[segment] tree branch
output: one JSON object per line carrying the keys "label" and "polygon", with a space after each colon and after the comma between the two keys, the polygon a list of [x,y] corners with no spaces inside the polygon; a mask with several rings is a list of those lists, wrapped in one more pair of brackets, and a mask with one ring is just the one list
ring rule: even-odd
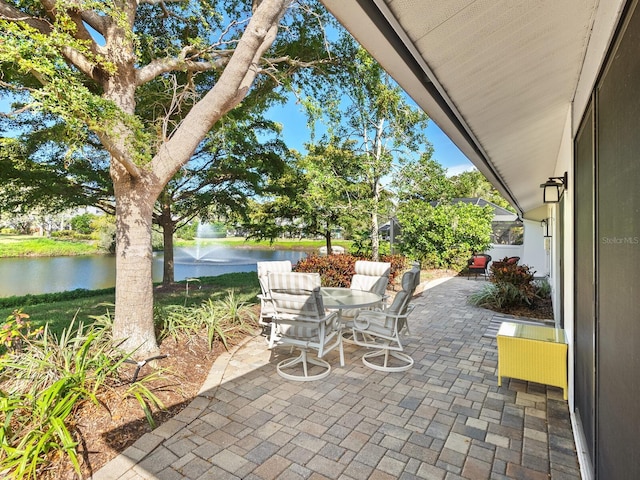
{"label": "tree branch", "polygon": [[106,30],[109,22],[107,17],[103,17],[97,14],[96,12],[87,10],[88,11],[82,11],[81,14],[82,20],[85,22],[102,35],[104,36]]}
{"label": "tree branch", "polygon": [[221,69],[227,64],[233,53],[231,50],[220,51],[216,52],[217,60],[211,61],[195,61],[202,52],[196,52],[195,48],[191,46],[183,47],[181,52],[177,57],[158,59],[151,62],[146,66],[136,71],[136,85],[140,86],[167,72],[177,71],[201,72]]}
{"label": "tree branch", "polygon": [[215,85],[189,112],[172,138],[161,147],[156,157],[152,161],[153,169],[160,181],[170,179],[174,174],[191,156],[204,136],[219,119],[238,104],[247,94],[259,71],[258,64],[262,55],[273,44],[280,21],[292,0],[262,0],[251,19],[226,67]]}
{"label": "tree branch", "polygon": [[47,34],[52,31],[52,26],[47,20],[40,18],[26,15],[21,11],[17,9],[3,0],[0,0],[0,19],[3,19],[11,21],[24,23],[36,29],[42,33]]}
{"label": "tree branch", "polygon": [[141,178],[141,173],[138,167],[128,155],[120,149],[116,143],[112,141],[109,135],[96,132],[106,150],[110,153],[114,160],[121,164],[130,175],[134,178]]}

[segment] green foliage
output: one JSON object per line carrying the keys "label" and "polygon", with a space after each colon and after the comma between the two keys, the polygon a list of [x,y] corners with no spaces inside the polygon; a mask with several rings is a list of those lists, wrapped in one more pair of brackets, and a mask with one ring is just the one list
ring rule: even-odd
{"label": "green foliage", "polygon": [[115,217],[111,215],[101,215],[94,219],[92,226],[95,235],[97,236],[99,249],[109,253],[114,253],[116,245],[116,226]]}
{"label": "green foliage", "polygon": [[[87,329],[81,324],[75,326],[74,322],[58,336],[54,336],[46,329],[41,339],[37,339],[25,320],[28,316],[17,311],[5,324],[3,340],[7,340],[12,348],[0,358],[0,412],[3,422],[0,426],[0,469],[14,478],[38,478],[51,462],[65,455],[80,475],[80,467],[77,449],[79,436],[71,414],[86,402],[101,403],[100,397],[125,381],[119,377],[118,368],[130,357],[116,348],[109,342],[110,316],[94,317],[94,324]],[[161,337],[166,339],[183,335],[195,337],[205,332],[211,349],[215,341],[221,341],[227,349],[230,337],[254,330],[256,325],[254,314],[231,289],[221,301],[208,299],[198,306],[159,309]],[[153,411],[164,407],[149,383],[160,376],[157,370],[127,387],[122,393],[122,399],[131,398],[138,402],[152,428],[155,426]],[[22,346],[20,353],[16,352],[17,338]]]}
{"label": "green foliage", "polygon": [[[293,270],[297,272],[319,273],[321,277],[321,282],[324,287],[349,287],[351,283],[351,279],[355,272],[355,261],[366,258],[343,254],[339,255],[330,255],[324,256],[312,255],[301,260],[294,265]],[[396,278],[406,267],[407,262],[405,257],[400,255],[390,255],[381,257],[380,261],[391,263],[389,282],[391,285]]]}
{"label": "green foliage", "polygon": [[452,197],[462,198],[466,197],[471,198],[482,198],[504,208],[516,212],[513,208],[507,201],[489,182],[481,172],[474,170],[462,173],[451,178],[452,189],[451,191]]}
{"label": "green foliage", "polygon": [[77,299],[94,297],[115,292],[115,288],[106,288],[108,289],[93,290],[79,289],[63,292],[58,292],[34,295],[30,294],[23,296],[0,297],[0,308],[15,307],[21,307],[42,304],[46,304]]}
{"label": "green foliage", "polygon": [[255,328],[256,320],[252,310],[240,300],[232,289],[228,293],[226,298],[218,300],[206,299],[200,305],[190,306],[182,306],[176,305],[168,306],[156,312],[156,326],[159,330],[159,339],[171,338],[175,340],[182,335],[197,337],[204,329],[207,337],[209,348],[213,348],[213,344],[217,339],[228,349],[228,340],[230,336],[248,332]]}
{"label": "green foliage", "polygon": [[452,182],[446,175],[446,169],[432,158],[433,153],[433,149],[429,144],[427,151],[422,154],[418,161],[407,161],[403,163],[402,167],[398,173],[394,178],[393,183],[400,203],[409,202],[414,200],[433,201],[437,201],[446,200],[452,198],[454,189]]}
{"label": "green foliage", "polygon": [[[371,232],[368,230],[364,231],[360,230],[353,233],[353,242],[349,250],[350,253],[358,257],[362,257],[371,258],[372,252]],[[380,242],[379,247],[379,255],[383,256],[390,255],[390,244],[387,242]]]}
{"label": "green foliage", "polygon": [[[73,291],[1,298],[0,299],[0,314],[0,322],[10,315],[13,309],[29,307],[30,319],[35,326],[47,324],[52,332],[59,333],[67,326],[71,317],[76,316],[86,322],[90,319],[103,318],[106,310],[113,310],[114,296],[114,288],[93,291],[80,289]],[[157,291],[153,301],[159,308],[168,305],[185,304],[185,300],[188,305],[198,304],[209,298],[220,300],[226,297],[226,293],[229,289],[233,289],[237,298],[244,302],[255,303],[255,297],[260,291],[258,279],[255,272],[239,272],[210,277],[200,277],[197,285],[203,289],[194,289],[193,284],[189,290],[188,300],[184,298],[186,288],[182,290]]]}
{"label": "green foliage", "polygon": [[2,387],[0,398],[0,410],[5,421],[0,427],[0,470],[8,472],[14,478],[37,478],[50,463],[65,455],[79,474],[80,468],[76,449],[79,437],[71,413],[84,402],[99,403],[98,393],[108,382],[117,380],[117,368],[125,357],[110,345],[103,330],[93,328],[85,329],[81,323],[76,327],[72,321],[70,326],[57,338],[46,329],[41,339],[24,340],[20,354],[9,352],[0,359],[0,383]]}
{"label": "green foliage", "polygon": [[535,291],[535,297],[543,299],[550,298],[551,294],[551,286],[547,278],[535,279],[533,283]]}
{"label": "green foliage", "polygon": [[164,243],[163,234],[157,230],[153,229],[151,238],[152,248],[155,251],[162,251],[164,248]]}
{"label": "green foliage", "polygon": [[506,256],[503,260],[492,262],[490,269],[491,273],[490,278],[491,284],[486,286],[483,290],[471,296],[469,301],[474,305],[501,310],[509,307],[520,306],[530,306],[538,298],[543,298],[537,294],[545,295],[545,284],[535,284],[534,279],[534,274],[527,265],[520,265],[508,262]]}
{"label": "green foliage", "polygon": [[490,269],[490,280],[494,283],[509,283],[524,290],[529,290],[534,278],[535,271],[531,271],[529,266],[525,265],[521,265],[514,262],[509,262],[507,256],[503,259],[492,262]]}
{"label": "green foliage", "polygon": [[352,157],[357,160],[357,172],[353,177],[360,186],[357,197],[351,197],[348,214],[368,221],[366,227],[371,233],[371,246],[372,256],[377,259],[379,255],[379,245],[377,233],[377,219],[387,215],[390,209],[389,194],[382,185],[382,178],[391,174],[394,164],[420,150],[425,145],[424,130],[429,119],[425,113],[411,104],[398,86],[369,54],[349,38],[340,42],[341,57],[348,59],[337,74],[338,86],[328,84],[326,90],[306,103],[312,129],[317,121],[323,120],[327,127],[327,133],[322,142],[329,145],[339,145],[341,150],[352,152]]}
{"label": "green foliage", "polygon": [[488,247],[490,242],[492,211],[490,207],[479,207],[469,204],[459,203],[454,205],[448,204],[441,204],[435,207],[425,201],[414,200],[401,205],[398,212],[398,219],[402,227],[402,233],[400,249],[406,256],[416,259],[423,265],[436,268],[449,268],[457,270],[461,270],[466,266],[466,262],[473,252],[483,251]]}
{"label": "green foliage", "polygon": [[88,235],[94,232],[94,222],[97,216],[89,213],[85,213],[80,215],[74,216],[71,220],[71,225],[73,230],[79,233]]}
{"label": "green foliage", "polygon": [[185,240],[194,240],[196,236],[196,232],[199,224],[199,222],[191,222],[177,228],[175,234],[179,238]]}
{"label": "green foliage", "polygon": [[477,306],[493,309],[499,311],[508,307],[528,304],[527,299],[519,288],[512,284],[508,283],[500,283],[498,284],[488,284],[480,291],[471,295],[469,299],[470,303]]}
{"label": "green foliage", "polygon": [[91,240],[91,235],[78,233],[72,230],[62,230],[58,231],[54,231],[49,234],[53,238],[63,240]]}

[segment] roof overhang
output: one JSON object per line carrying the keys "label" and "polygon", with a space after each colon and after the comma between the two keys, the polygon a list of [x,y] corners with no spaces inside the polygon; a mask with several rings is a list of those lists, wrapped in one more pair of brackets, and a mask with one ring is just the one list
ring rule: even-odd
{"label": "roof overhang", "polygon": [[621,0],[549,0],[521,2],[505,0],[321,0],[362,46],[367,49],[413,99],[521,214],[542,206],[542,194],[539,185],[554,174],[565,130],[571,123],[571,108],[580,80],[594,24],[599,22],[597,17],[620,9]]}

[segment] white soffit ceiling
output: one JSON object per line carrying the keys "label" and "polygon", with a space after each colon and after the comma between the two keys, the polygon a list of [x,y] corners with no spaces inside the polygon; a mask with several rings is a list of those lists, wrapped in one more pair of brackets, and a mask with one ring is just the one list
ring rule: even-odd
{"label": "white soffit ceiling", "polygon": [[[564,129],[581,72],[597,7],[598,0],[323,0],[328,8],[449,136],[484,174],[524,212],[541,205],[542,196],[539,185],[553,175]],[[415,68],[409,69],[399,61],[399,48],[385,45],[393,35],[379,29],[381,22],[371,19],[381,14],[404,45],[425,71],[459,121],[451,122],[451,114],[436,106]],[[461,124],[467,135],[459,133]]]}

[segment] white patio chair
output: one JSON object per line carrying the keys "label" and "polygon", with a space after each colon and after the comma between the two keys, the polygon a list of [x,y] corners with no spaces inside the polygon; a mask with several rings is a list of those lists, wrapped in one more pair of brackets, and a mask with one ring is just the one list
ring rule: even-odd
{"label": "white patio chair", "polygon": [[386,310],[361,310],[353,320],[352,335],[352,341],[357,345],[363,346],[369,349],[362,357],[363,364],[375,370],[389,372],[398,372],[410,369],[414,363],[413,359],[408,354],[404,353],[400,333],[405,326],[407,318],[413,308],[409,303],[411,299],[410,292],[403,290],[396,294],[392,302]]}
{"label": "white patio chair", "polygon": [[[414,294],[416,289],[420,282],[420,270],[414,267],[412,269],[404,273],[401,280],[402,291],[405,291],[409,296],[409,302]],[[401,330],[406,330],[407,334],[411,334],[408,323],[408,319],[405,319],[403,326]]]}
{"label": "white patio chair", "polygon": [[421,282],[420,275],[421,277],[421,270],[419,262],[413,262],[412,265],[411,271],[414,272],[414,287],[413,289],[414,293],[417,287]]}
{"label": "white patio chair", "polygon": [[[378,262],[359,260],[355,262],[355,273],[352,277],[351,281],[350,288],[354,290],[360,290],[372,292],[382,296],[381,304],[366,308],[383,307],[387,298],[386,291],[389,281],[391,264],[388,262]],[[346,309],[341,312],[341,318],[344,324],[347,328],[351,328],[351,322],[360,309]],[[351,334],[347,333],[347,341]]]}
{"label": "white patio chair", "polygon": [[353,289],[368,291],[384,296],[388,285],[391,267],[391,263],[387,262],[378,262],[359,260],[355,262],[355,273],[352,278],[350,288]]}
{"label": "white patio chair", "polygon": [[269,294],[269,286],[268,275],[273,272],[286,273],[293,271],[291,262],[287,260],[288,261],[275,261],[257,262],[257,273],[261,289],[261,294],[258,295],[261,305],[259,320],[259,324],[263,326],[266,334],[270,335],[270,330],[271,320],[275,312]]}
{"label": "white patio chair", "polygon": [[[270,296],[275,312],[272,318],[272,331],[270,341],[270,347],[277,345],[289,345],[300,349],[300,356],[280,361],[277,365],[277,373],[288,380],[307,381],[325,378],[331,372],[331,365],[321,357],[338,347],[340,356],[340,365],[344,367],[344,355],[341,334],[341,327],[337,314],[325,311],[320,290],[320,276],[316,273],[269,273]],[[320,367],[320,373],[312,373],[309,368]],[[308,350],[317,350],[317,357],[308,354]]]}

